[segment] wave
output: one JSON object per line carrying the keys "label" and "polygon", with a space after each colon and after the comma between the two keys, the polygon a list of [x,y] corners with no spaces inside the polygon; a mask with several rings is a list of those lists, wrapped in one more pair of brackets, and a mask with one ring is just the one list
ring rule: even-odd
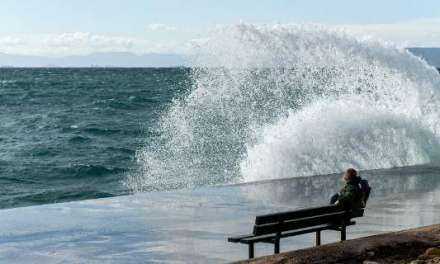
{"label": "wave", "polygon": [[361,106],[359,101],[355,106],[345,107],[347,101],[353,104],[353,100],[345,99],[341,101],[321,102],[308,106],[267,127],[257,144],[249,145],[247,149],[247,158],[241,162],[241,171],[245,181],[256,181],[260,180],[326,174],[343,171],[350,166],[361,169],[371,169],[399,167],[430,163],[439,160],[439,154],[440,146],[436,135],[422,124],[420,120],[407,118],[403,115],[380,111],[373,105],[366,102]]}
{"label": "wave", "polygon": [[76,165],[72,165],[68,167],[60,167],[55,170],[57,175],[63,176],[68,175],[72,178],[78,179],[89,178],[97,178],[104,177],[116,174],[121,174],[127,172],[124,168],[104,166],[102,165],[80,164]]}
{"label": "wave", "polygon": [[22,206],[30,206],[48,203],[56,203],[74,201],[78,200],[93,199],[105,198],[114,196],[114,194],[100,191],[96,190],[89,186],[88,187],[82,186],[74,188],[67,189],[53,190],[49,190],[38,192],[32,194],[28,194],[16,195],[13,199],[9,199],[5,201],[0,200],[2,202],[1,207],[6,208],[11,206],[15,206],[18,202]]}
{"label": "wave", "polygon": [[242,24],[218,29],[207,39],[194,48],[192,55],[193,67],[191,71],[192,88],[183,99],[176,99],[162,117],[156,129],[159,137],[137,153],[137,159],[141,167],[139,173],[128,178],[127,186],[139,191],[191,187],[204,185],[322,174],[341,171],[348,166],[364,169],[386,168],[436,162],[440,157],[439,138],[440,133],[439,110],[439,97],[440,77],[436,70],[405,50],[383,45],[379,42],[360,40],[336,29],[317,25],[292,25],[258,26]]}
{"label": "wave", "polygon": [[83,136],[74,136],[70,137],[68,141],[73,144],[87,143],[91,141],[91,138]]}

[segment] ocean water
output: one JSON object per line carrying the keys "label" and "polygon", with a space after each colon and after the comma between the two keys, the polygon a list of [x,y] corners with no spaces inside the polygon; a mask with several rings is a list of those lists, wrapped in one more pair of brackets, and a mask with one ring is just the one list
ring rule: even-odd
{"label": "ocean water", "polygon": [[217,29],[188,54],[193,66],[189,68],[155,69],[0,69],[0,208],[112,196],[138,192],[162,191],[286,178],[310,176],[341,172],[349,166],[364,170],[440,164],[440,76],[434,68],[405,50],[373,41],[356,38],[334,29],[315,25],[303,26],[292,25],[258,26],[242,24]]}
{"label": "ocean water", "polygon": [[122,183],[129,173],[136,168],[135,152],[149,141],[155,140],[155,135],[150,129],[171,100],[188,88],[188,70],[183,68],[163,69],[53,69],[49,68],[27,69],[4,69],[0,70],[0,208],[23,206],[83,199],[97,198],[125,194],[130,190]]}

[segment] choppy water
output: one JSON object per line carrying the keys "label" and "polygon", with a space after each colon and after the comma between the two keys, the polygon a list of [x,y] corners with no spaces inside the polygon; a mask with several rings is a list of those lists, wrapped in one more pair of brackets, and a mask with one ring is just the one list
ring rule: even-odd
{"label": "choppy water", "polygon": [[0,69],[0,208],[118,195],[134,191],[157,191],[219,184],[247,182],[339,172],[350,166],[363,170],[439,163],[440,157],[440,76],[435,69],[408,52],[374,42],[361,41],[332,29],[315,26],[265,26],[239,25],[216,30],[191,53],[192,69]]}
{"label": "choppy water", "polygon": [[135,152],[147,142],[155,139],[150,129],[162,110],[171,100],[187,88],[188,69],[0,69],[0,208],[110,196],[128,193],[123,181],[135,167]]}

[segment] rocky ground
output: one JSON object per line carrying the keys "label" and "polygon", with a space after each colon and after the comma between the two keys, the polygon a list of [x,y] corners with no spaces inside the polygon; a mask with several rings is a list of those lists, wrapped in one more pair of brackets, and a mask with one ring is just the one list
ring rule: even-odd
{"label": "rocky ground", "polygon": [[[380,264],[384,263],[411,264],[431,264],[440,263],[440,247],[432,247],[427,249],[424,253],[418,256],[414,256],[414,254],[407,254],[404,252],[396,252],[389,256],[376,257],[375,260],[366,260],[361,263],[366,264]],[[416,251],[412,252],[415,253]]]}
{"label": "rocky ground", "polygon": [[353,263],[374,264],[378,263],[383,264],[393,263],[404,264],[427,264],[440,263],[440,225],[434,225],[425,227],[397,232],[383,234],[339,242],[312,248],[299,250],[243,261],[238,263],[290,263],[294,264],[327,263]]}

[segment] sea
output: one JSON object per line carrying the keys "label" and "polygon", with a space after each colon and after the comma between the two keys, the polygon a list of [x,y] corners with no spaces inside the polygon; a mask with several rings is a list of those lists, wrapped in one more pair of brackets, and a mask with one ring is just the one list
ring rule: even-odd
{"label": "sea", "polygon": [[149,68],[140,69],[96,68],[1,68],[0,72],[0,145],[0,207],[3,208],[97,198],[126,194],[130,191],[124,186],[123,181],[136,167],[135,153],[148,141],[154,141],[156,136],[149,128],[158,120],[161,111],[169,105],[172,99],[188,89],[188,69],[182,68],[157,69]]}
{"label": "sea", "polygon": [[435,68],[406,50],[376,41],[360,39],[332,29],[313,26],[259,26],[243,24],[219,29],[190,53],[191,67],[163,68],[0,68],[0,209],[116,196],[140,192],[166,191],[321,175],[341,172],[350,166],[362,170],[423,167],[439,165],[440,156],[440,76]]}

